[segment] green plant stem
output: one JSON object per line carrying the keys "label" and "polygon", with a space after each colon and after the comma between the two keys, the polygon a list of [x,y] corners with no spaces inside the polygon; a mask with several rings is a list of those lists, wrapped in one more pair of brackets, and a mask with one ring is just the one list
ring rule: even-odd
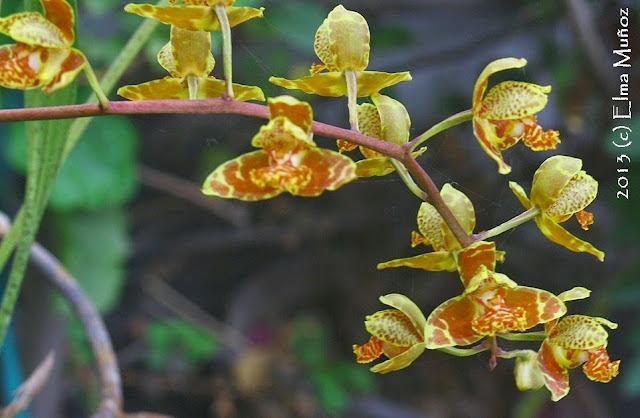
{"label": "green plant stem", "polygon": [[519,333],[510,333],[498,334],[497,336],[503,339],[511,341],[543,341],[546,337],[546,333],[543,331],[535,331],[537,332]]}
{"label": "green plant stem", "polygon": [[[149,38],[160,22],[154,19],[145,19],[138,27],[101,78],[99,84],[105,95],[110,94],[116,84],[135,57],[146,43]],[[79,118],[74,120],[69,130],[66,147],[64,153],[65,158],[77,142],[82,134],[86,129],[92,118]],[[95,103],[97,98],[91,94],[84,103],[88,104]],[[156,3],[159,6],[167,4],[168,0],[161,0]]]}
{"label": "green plant stem", "polygon": [[428,196],[424,191],[419,188],[404,165],[397,160],[391,158],[390,161],[396,170],[397,173],[400,177],[409,190],[421,200],[427,200]]}
{"label": "green plant stem", "polygon": [[534,218],[540,214],[540,210],[537,206],[533,206],[533,207],[509,220],[489,230],[480,232],[472,237],[478,241],[487,239],[496,236],[500,234],[516,227]]}
{"label": "green plant stem", "polygon": [[226,13],[226,7],[222,4],[216,4],[214,8],[220,27],[222,38],[223,65],[226,87],[226,94],[227,98],[233,99],[234,97],[232,77],[232,51],[231,30],[227,14]]}
{"label": "green plant stem", "polygon": [[443,131],[461,123],[471,120],[473,116],[472,110],[469,109],[453,115],[433,126],[423,133],[405,145],[410,151],[413,151],[424,142],[430,138]]}
{"label": "green plant stem", "polygon": [[508,359],[520,357],[529,357],[533,354],[537,353],[532,350],[525,349],[523,350],[519,350],[503,351],[503,352],[496,355],[496,356],[501,358]]}
{"label": "green plant stem", "polygon": [[101,107],[105,109],[108,108],[109,102],[99,83],[95,74],[90,64],[87,59],[84,68],[85,75],[100,104]]}
{"label": "green plant stem", "polygon": [[445,353],[459,357],[466,357],[474,355],[488,350],[489,348],[484,342],[474,347],[465,349],[463,348],[452,347],[448,347],[438,348],[437,350]]}
{"label": "green plant stem", "polygon": [[[165,100],[117,101],[111,102],[108,109],[101,109],[97,104],[88,104],[0,110],[0,122],[5,121],[59,119],[122,114],[237,114],[268,119],[268,110],[266,106],[258,104],[225,99],[200,99],[198,100]],[[463,229],[441,197],[438,189],[430,177],[406,148],[403,146],[367,136],[353,130],[345,129],[314,121],[311,128],[316,135],[342,139],[373,150],[400,161],[412,176],[416,184],[427,194],[426,201],[433,205],[445,221],[458,241],[464,247],[471,245],[474,241]]]}

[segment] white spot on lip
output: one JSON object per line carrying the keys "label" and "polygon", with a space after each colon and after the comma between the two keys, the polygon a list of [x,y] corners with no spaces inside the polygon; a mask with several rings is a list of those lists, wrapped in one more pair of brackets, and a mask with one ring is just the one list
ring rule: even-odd
{"label": "white spot on lip", "polygon": [[35,52],[29,54],[28,59],[28,64],[31,69],[37,72],[40,68],[40,60],[38,54]]}

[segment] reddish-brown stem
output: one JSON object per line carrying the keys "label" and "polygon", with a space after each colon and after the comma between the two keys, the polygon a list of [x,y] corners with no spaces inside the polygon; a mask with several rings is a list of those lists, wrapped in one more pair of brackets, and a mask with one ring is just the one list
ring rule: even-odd
{"label": "reddish-brown stem", "polygon": [[[156,100],[134,101],[112,101],[107,109],[103,109],[97,104],[84,104],[49,107],[0,110],[0,122],[75,118],[110,115],[153,114],[238,114],[268,119],[268,108],[263,105],[226,99],[203,99],[201,100]],[[361,134],[357,132],[314,121],[311,130],[318,135],[345,140],[381,153],[402,162],[420,186],[427,194],[427,201],[436,208],[462,246],[467,247],[474,240],[466,233],[442,199],[438,189],[430,177],[405,147]]]}

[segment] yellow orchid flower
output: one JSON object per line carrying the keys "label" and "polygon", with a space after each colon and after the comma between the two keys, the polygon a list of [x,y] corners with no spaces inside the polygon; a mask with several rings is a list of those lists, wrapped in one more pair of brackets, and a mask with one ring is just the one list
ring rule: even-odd
{"label": "yellow orchid flower", "polygon": [[[371,137],[378,138],[391,143],[400,144],[407,143],[409,139],[411,123],[407,110],[399,101],[375,92],[371,97],[373,104],[365,103],[358,105],[358,116],[360,132]],[[395,170],[389,158],[382,154],[364,147],[360,146],[360,150],[365,159],[357,162],[356,174],[360,177],[383,176],[389,174]],[[356,146],[348,141],[338,140],[338,147],[341,152],[353,150]],[[418,158],[427,148],[422,148],[411,155]]]}
{"label": "yellow orchid flower", "polygon": [[515,331],[524,331],[537,325],[557,319],[566,313],[566,306],[560,298],[545,290],[518,285],[505,275],[492,271],[492,267],[480,262],[477,272],[465,285],[465,289],[462,295],[449,299],[433,310],[427,319],[425,330],[425,340],[427,348],[432,349],[473,344],[485,337]]}
{"label": "yellow orchid flower", "polygon": [[45,15],[35,12],[23,12],[0,18],[0,32],[12,38],[17,44],[0,46],[0,86],[16,89],[27,89],[40,88],[48,94],[69,84],[88,63],[82,52],[72,47],[74,40],[74,11],[70,4],[63,0],[41,0]]}
{"label": "yellow orchid flower", "polygon": [[388,294],[379,298],[381,302],[393,308],[377,312],[366,317],[365,328],[371,335],[369,341],[362,345],[353,345],[353,350],[358,363],[368,363],[378,358],[383,354],[389,359],[370,368],[370,371],[383,374],[402,369],[410,365],[425,349],[424,338],[425,316],[415,304],[405,296],[400,294]]}
{"label": "yellow orchid flower", "polygon": [[142,17],[151,18],[155,19],[163,23],[194,31],[201,30],[210,32],[221,30],[221,25],[215,10],[216,6],[223,6],[231,28],[253,18],[262,17],[264,8],[238,7],[233,6],[236,0],[183,0],[184,6],[175,6],[176,0],[172,0],[169,6],[157,6],[149,4],[138,4],[130,3],[125,6],[124,10],[128,12],[136,14]]}
{"label": "yellow orchid flower", "polygon": [[[457,267],[454,253],[462,248],[444,220],[433,206],[423,201],[417,215],[418,232],[412,231],[411,244],[413,248],[420,244],[431,245],[435,251],[412,257],[396,259],[378,264],[377,269],[404,266],[414,268],[419,268],[429,271],[455,271]],[[441,188],[441,194],[443,199],[465,231],[469,235],[475,227],[475,213],[471,201],[461,192],[457,190],[447,183]]]}
{"label": "yellow orchid flower", "polygon": [[555,321],[545,325],[547,336],[543,342],[538,353],[538,363],[546,386],[551,393],[553,401],[558,401],[569,393],[569,377],[568,370],[583,365],[583,371],[590,380],[606,383],[618,375],[620,360],[611,362],[606,349],[608,334],[603,325],[611,329],[616,329],[618,325],[603,318],[585,316],[581,315],[571,315],[561,319],[556,325]]}
{"label": "yellow orchid flower", "polygon": [[202,190],[204,194],[244,200],[260,200],[274,197],[284,192],[300,196],[318,196],[325,190],[335,190],[358,177],[355,174],[355,164],[350,158],[334,151],[318,148],[312,138],[311,126],[312,122],[312,111],[309,105],[287,95],[267,100],[270,120],[252,139],[252,145],[263,149],[242,155],[221,165],[208,176],[204,183]]}
{"label": "yellow orchid flower", "polygon": [[313,64],[310,70],[310,75],[296,80],[292,80],[276,77],[270,77],[269,81],[284,88],[301,90],[306,93],[332,97],[349,96],[349,105],[350,121],[353,129],[358,130],[356,98],[371,95],[385,88],[403,81],[411,80],[410,72],[392,73],[365,71],[369,63],[370,39],[369,27],[363,16],[356,12],[345,9],[342,5],[338,5],[331,11],[318,29],[315,36],[314,49],[322,64]]}
{"label": "yellow orchid flower", "polygon": [[549,158],[542,163],[534,175],[530,200],[520,185],[510,181],[509,186],[523,206],[527,209],[534,207],[539,208],[540,212],[534,219],[539,229],[548,239],[569,249],[576,252],[587,252],[597,257],[600,261],[604,261],[604,253],[589,243],[581,240],[570,233],[559,224],[575,215],[582,228],[586,230],[593,222],[593,215],[584,210],[596,197],[598,189],[598,182],[581,169],[583,162],[579,159],[562,155],[557,155]]}
{"label": "yellow orchid flower", "polygon": [[[176,26],[171,26],[170,41],[159,52],[157,58],[159,63],[171,76],[141,84],[124,86],[119,89],[117,94],[130,100],[169,99],[199,99],[220,97],[224,95],[226,83],[209,75],[215,66],[215,61],[210,51],[210,33],[201,30],[195,31],[182,29]],[[243,101],[250,100],[265,100],[262,90],[258,87],[234,84],[235,99]]]}
{"label": "yellow orchid flower", "polygon": [[551,86],[541,86],[530,83],[514,81],[505,81],[495,86],[485,95],[489,77],[494,74],[504,70],[524,67],[527,63],[526,59],[504,58],[492,62],[482,71],[475,84],[472,101],[473,123],[474,134],[485,152],[497,163],[499,173],[506,174],[511,171],[511,167],[504,162],[501,152],[522,140],[525,145],[535,151],[554,149],[560,141],[558,131],[552,130],[543,131],[538,123],[535,115],[547,105],[547,93],[551,91]]}

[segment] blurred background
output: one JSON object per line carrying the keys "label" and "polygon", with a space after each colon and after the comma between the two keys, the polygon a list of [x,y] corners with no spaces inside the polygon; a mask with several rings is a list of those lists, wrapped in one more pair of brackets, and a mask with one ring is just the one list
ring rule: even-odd
{"label": "blurred background", "polygon": [[[556,152],[582,158],[583,168],[600,182],[599,196],[590,207],[596,223],[585,233],[572,218],[565,227],[607,253],[603,264],[590,255],[573,253],[546,240],[532,222],[495,238],[499,249],[507,251],[506,261],[498,269],[522,285],[540,287],[558,293],[579,285],[594,290],[590,299],[569,303],[569,312],[607,317],[621,326],[610,333],[608,351],[613,359],[622,359],[620,377],[605,385],[588,381],[579,369],[571,372],[571,393],[559,403],[552,403],[546,389],[522,393],[515,388],[512,361],[503,360],[490,372],[486,354],[460,359],[438,352],[426,352],[408,369],[381,376],[356,363],[350,345],[367,341],[363,317],[384,308],[377,297],[394,292],[406,294],[427,313],[444,301],[463,291],[454,273],[434,273],[402,268],[376,271],[376,263],[431,250],[409,245],[419,203],[396,176],[360,180],[311,200],[284,195],[262,202],[225,201],[200,195],[199,188],[205,176],[221,163],[251,149],[250,140],[264,121],[241,116],[162,115],[95,118],[59,175],[38,239],[69,267],[105,318],[121,367],[126,411],[150,411],[180,417],[631,417],[640,409],[640,217],[640,142],[624,150],[629,156],[629,200],[616,199],[619,150],[612,146],[611,97],[618,94],[620,70],[614,67],[620,7],[630,8],[632,60],[630,88],[632,102],[639,103],[639,1],[427,0],[350,0],[343,5],[364,15],[371,29],[371,71],[411,71],[414,80],[383,91],[404,103],[412,117],[412,138],[452,114],[469,108],[475,78],[488,62],[501,57],[525,57],[529,63],[524,69],[496,75],[490,82],[515,79],[553,86],[548,106],[538,116],[543,128],[559,129],[562,141]],[[59,354],[53,374],[26,417],[87,417],[99,397],[92,358],[79,325],[34,269],[29,270],[15,319],[15,349],[2,351],[4,402],[22,375],[29,373],[51,347]],[[347,127],[346,100],[295,94],[267,83],[270,75],[295,78],[306,74],[315,57],[312,46],[316,29],[337,1],[237,1],[236,5],[265,6],[265,17],[234,27],[234,82],[261,86],[267,96],[291,94],[312,104],[316,120]],[[495,165],[480,149],[468,122],[428,140],[428,151],[419,160],[440,188],[447,181],[468,195],[476,209],[477,231],[488,229],[523,211],[506,184],[515,180],[528,191],[534,170],[554,152],[535,153],[519,144],[503,153],[513,172],[499,177]],[[123,12],[121,1],[80,0],[78,42],[96,70],[104,72],[142,19]],[[0,208],[13,216],[19,206],[24,185],[24,126],[0,123]],[[154,57],[168,39],[168,27],[161,25],[118,85],[139,83],[166,76]],[[2,108],[21,106],[21,92],[0,89]],[[213,52],[219,64],[212,73],[222,79],[219,33],[213,33]],[[317,144],[335,150],[335,140],[315,136]],[[628,126],[640,133],[638,116]],[[13,6],[4,1],[2,15]]]}

